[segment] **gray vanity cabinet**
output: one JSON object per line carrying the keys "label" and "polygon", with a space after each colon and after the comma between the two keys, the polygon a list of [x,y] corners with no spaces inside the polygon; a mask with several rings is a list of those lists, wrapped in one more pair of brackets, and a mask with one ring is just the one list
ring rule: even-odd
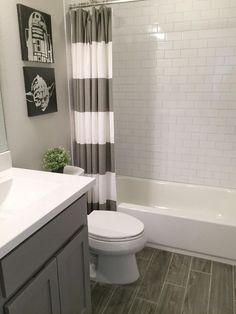
{"label": "gray vanity cabinet", "polygon": [[[59,285],[61,304],[61,314],[71,314],[84,313],[86,309],[87,313],[89,313],[91,309],[90,306],[90,283],[87,279],[87,274],[89,273],[88,250],[87,251],[88,244],[87,227],[86,227],[76,236],[74,238],[57,257],[58,273]],[[73,280],[76,278],[80,278],[80,280]]]}
{"label": "gray vanity cabinet", "polygon": [[12,298],[5,306],[5,312],[8,314],[60,314],[60,307],[59,292],[57,274],[57,269],[56,260],[54,259],[41,271],[39,275],[32,279],[30,283]]}
{"label": "gray vanity cabinet", "polygon": [[47,224],[17,247],[2,259],[0,261],[0,314],[83,314],[91,313],[91,304],[89,270],[89,258],[86,197],[83,196],[67,208]]}

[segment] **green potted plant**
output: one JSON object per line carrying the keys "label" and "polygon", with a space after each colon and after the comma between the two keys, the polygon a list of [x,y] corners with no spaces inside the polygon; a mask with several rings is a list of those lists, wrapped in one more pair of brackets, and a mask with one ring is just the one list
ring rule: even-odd
{"label": "green potted plant", "polygon": [[55,147],[57,148],[52,148],[47,150],[43,157],[43,167],[44,169],[52,171],[52,172],[63,173],[63,170],[66,165],[68,165],[71,159],[70,154],[70,152],[66,151],[65,148],[61,147]]}

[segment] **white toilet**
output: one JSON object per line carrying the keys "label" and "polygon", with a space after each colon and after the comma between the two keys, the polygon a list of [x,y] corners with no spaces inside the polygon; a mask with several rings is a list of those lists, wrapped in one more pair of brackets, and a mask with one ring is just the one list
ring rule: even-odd
{"label": "white toilet", "polygon": [[143,249],[146,242],[143,223],[137,219],[129,215],[119,212],[95,210],[88,217],[89,244],[91,253],[91,265],[90,270],[91,279],[100,282],[114,284],[127,284],[136,281],[139,277],[139,273],[136,261],[135,253],[136,253]]}

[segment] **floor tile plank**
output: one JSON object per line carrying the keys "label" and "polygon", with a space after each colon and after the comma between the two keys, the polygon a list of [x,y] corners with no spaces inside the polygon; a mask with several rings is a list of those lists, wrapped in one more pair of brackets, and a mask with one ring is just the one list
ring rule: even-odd
{"label": "floor tile plank", "polygon": [[137,253],[136,256],[139,260],[140,258],[146,260],[148,260],[149,261],[152,256],[155,253],[153,252],[157,252],[157,249],[156,249],[149,247],[144,247],[144,249]]}
{"label": "floor tile plank", "polygon": [[144,259],[138,258],[137,259],[137,263],[139,271],[141,277],[145,274],[148,268],[149,264],[149,262]]}
{"label": "floor tile plank", "polygon": [[92,311],[94,314],[98,314],[103,313],[103,311],[109,300],[111,296],[114,291],[115,287],[110,285],[103,284],[97,283],[93,288],[91,292],[92,304]]}
{"label": "floor tile plank", "polygon": [[191,257],[185,255],[179,254],[174,254],[170,266],[167,276],[166,281],[168,283],[170,283],[178,285],[185,287],[189,271],[191,259]]}
{"label": "floor tile plank", "polygon": [[149,265],[149,261],[145,261],[147,260],[137,258],[137,263],[140,275],[139,279],[134,283],[132,284],[136,284],[137,286],[141,286],[140,285],[147,270]]}
{"label": "floor tile plank", "polygon": [[191,269],[197,271],[199,271],[209,273],[211,272],[211,261],[209,260],[203,259],[201,258],[193,257],[192,261],[192,265]]}
{"label": "floor tile plank", "polygon": [[161,290],[164,283],[164,281],[169,265],[171,259],[172,253],[164,251],[159,251],[155,252],[152,258],[149,266],[146,272],[142,281],[140,289],[138,293],[138,297],[143,298],[150,301],[157,302],[160,296]]}
{"label": "floor tile plank", "polygon": [[[91,282],[92,306],[93,314],[173,314],[236,314],[236,267],[199,258],[193,257],[189,267],[189,257],[181,255],[150,248],[146,248],[137,255],[137,261],[140,273],[140,279],[133,283],[128,285],[111,285]],[[188,281],[187,278],[188,270],[190,271]],[[186,291],[184,287],[187,281]]]}
{"label": "floor tile plank", "polygon": [[106,314],[121,314],[128,313],[129,310],[133,302],[133,298],[134,298],[137,287],[134,285],[123,285],[117,287],[114,292],[108,303],[108,304],[103,313]]}
{"label": "floor tile plank", "polygon": [[91,280],[90,283],[91,291],[95,288],[96,284],[96,282]]}
{"label": "floor tile plank", "polygon": [[207,314],[208,304],[209,295],[210,275],[208,274],[199,272],[191,271],[190,274],[185,297],[183,310],[183,314]]}
{"label": "floor tile plank", "polygon": [[135,298],[134,303],[133,303],[131,308],[129,312],[129,314],[154,314],[156,310],[156,305],[155,303],[151,303],[145,300],[137,298]]}
{"label": "floor tile plank", "polygon": [[165,283],[158,305],[156,314],[181,314],[181,310],[183,302],[184,295],[185,289],[184,287],[175,286],[170,284]]}
{"label": "floor tile plank", "polygon": [[216,262],[213,262],[212,273],[211,293],[210,298],[209,310],[209,314],[233,314],[233,285],[232,266],[230,265],[220,263]]}

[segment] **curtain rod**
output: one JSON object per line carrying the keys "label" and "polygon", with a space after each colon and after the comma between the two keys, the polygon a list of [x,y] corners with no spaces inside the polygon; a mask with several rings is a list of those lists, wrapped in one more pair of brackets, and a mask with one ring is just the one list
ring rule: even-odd
{"label": "curtain rod", "polygon": [[91,7],[101,5],[109,5],[116,4],[129,3],[134,2],[147,1],[145,0],[119,0],[103,1],[97,2],[93,0],[91,1],[92,0],[85,2],[83,4],[83,2],[79,4],[74,4],[70,5],[70,10],[75,10],[79,8]]}

